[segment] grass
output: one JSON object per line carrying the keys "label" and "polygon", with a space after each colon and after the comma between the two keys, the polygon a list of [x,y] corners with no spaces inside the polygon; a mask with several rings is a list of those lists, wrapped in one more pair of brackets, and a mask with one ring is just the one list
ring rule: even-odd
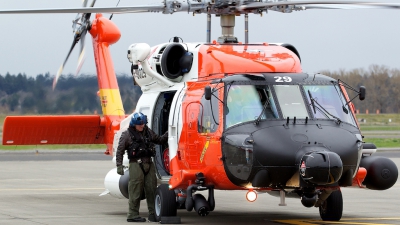
{"label": "grass", "polygon": [[389,148],[400,147],[400,139],[398,138],[365,138],[364,141],[368,143],[373,143],[379,148]]}
{"label": "grass", "polygon": [[[357,114],[356,116],[359,121],[359,123],[361,127],[366,126],[374,126],[387,127],[385,126],[392,127],[396,127],[400,130],[400,114]],[[365,122],[360,121],[362,120],[363,118]]]}
{"label": "grass", "polygon": [[370,126],[360,125],[361,132],[362,131],[400,131],[400,126]]}

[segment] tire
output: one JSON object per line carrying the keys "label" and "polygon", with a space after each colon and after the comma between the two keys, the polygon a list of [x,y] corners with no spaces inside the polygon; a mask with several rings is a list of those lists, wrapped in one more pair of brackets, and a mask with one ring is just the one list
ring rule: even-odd
{"label": "tire", "polygon": [[342,194],[340,190],[332,192],[325,202],[324,201],[320,207],[319,205],[319,210],[320,216],[323,221],[338,221],[341,219],[343,210],[343,201]]}
{"label": "tire", "polygon": [[155,213],[156,221],[161,221],[161,217],[172,217],[177,215],[177,208],[176,195],[174,191],[175,190],[169,190],[168,185],[169,184],[162,184],[157,187],[156,191],[155,200]]}

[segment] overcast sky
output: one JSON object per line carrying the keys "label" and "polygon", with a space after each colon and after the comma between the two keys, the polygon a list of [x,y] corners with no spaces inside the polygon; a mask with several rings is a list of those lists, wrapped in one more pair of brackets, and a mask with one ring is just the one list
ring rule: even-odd
{"label": "overcast sky", "polygon": [[[301,55],[303,72],[317,72],[323,70],[336,71],[342,69],[349,70],[357,68],[367,69],[372,64],[382,65],[400,69],[400,10],[372,9],[342,10],[317,10],[316,9],[285,14],[270,11],[262,17],[255,15],[249,15],[249,38],[251,42],[289,43],[295,46]],[[71,26],[76,14],[29,14],[27,15],[0,15],[0,74],[4,76],[8,72],[12,74],[24,73],[30,76],[48,72],[53,76],[62,63],[72,43],[73,35]],[[185,13],[178,13],[171,15],[164,15],[160,13],[141,13],[139,14],[122,14],[114,15],[113,20],[120,29],[122,35],[120,41],[110,47],[116,73],[130,73],[130,65],[126,57],[127,47],[133,43],[145,42],[151,45],[167,42],[172,36],[179,36],[186,42],[201,42],[206,41],[206,15],[193,15]],[[81,6],[82,0],[37,0],[33,1],[25,0],[0,0],[0,9],[64,8]],[[90,35],[86,37],[86,60],[80,73],[92,74],[96,73]],[[76,69],[79,49],[78,45],[70,58],[62,74],[74,74]],[[235,34],[240,41],[244,41],[244,16],[236,17]],[[219,19],[212,16],[212,40],[217,39],[221,34]],[[120,6],[156,3],[162,1],[128,0],[121,0]],[[96,7],[115,6],[119,0],[97,0]],[[396,3],[396,0],[375,1]]]}

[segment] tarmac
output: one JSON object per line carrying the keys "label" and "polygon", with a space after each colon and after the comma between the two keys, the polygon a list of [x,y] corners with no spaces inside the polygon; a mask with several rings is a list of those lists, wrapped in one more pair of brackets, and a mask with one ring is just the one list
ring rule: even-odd
{"label": "tarmac", "polygon": [[[94,224],[98,225],[109,224],[126,224],[126,215],[128,204],[126,199],[116,199],[109,195],[98,197],[104,190],[103,184],[106,173],[114,167],[110,157],[103,154],[105,150],[71,151],[52,150],[48,151],[40,150],[30,151],[0,151],[0,224],[13,225],[26,224],[31,225],[46,224]],[[308,225],[321,224],[356,224],[360,225],[385,224],[400,224],[400,212],[397,208],[400,204],[400,182],[398,181],[391,189],[384,191],[375,191],[357,188],[342,188],[344,203],[343,217],[340,222],[330,223],[321,221],[317,208],[304,208],[298,199],[286,198],[286,206],[279,206],[279,199],[264,193],[259,193],[257,200],[252,203],[245,200],[245,191],[225,191],[217,190],[215,194],[216,202],[216,209],[206,217],[200,217],[194,212],[188,212],[184,209],[178,211],[178,216],[181,217],[182,224],[265,224],[269,225],[286,224]],[[378,153],[389,157],[400,167],[400,151],[389,149],[384,151],[379,149]],[[141,202],[140,215],[147,218],[147,207],[145,201]]]}

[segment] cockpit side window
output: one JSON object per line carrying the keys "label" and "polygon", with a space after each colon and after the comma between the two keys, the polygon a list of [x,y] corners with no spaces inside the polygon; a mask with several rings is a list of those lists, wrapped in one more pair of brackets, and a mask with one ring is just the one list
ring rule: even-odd
{"label": "cockpit side window", "polygon": [[260,119],[269,119],[278,118],[275,105],[271,107],[271,102],[270,98],[271,94],[268,86],[258,85],[230,85],[227,89],[226,106],[224,110],[225,114],[226,122],[225,127],[229,127],[237,124],[256,120],[260,115],[263,110],[264,105],[265,109]]}
{"label": "cockpit side window", "polygon": [[219,96],[219,90],[216,90],[211,97],[211,100],[206,100],[204,95],[203,98],[202,96],[201,103],[202,107],[200,107],[201,109],[199,113],[198,120],[198,132],[201,133],[213,133],[217,130],[219,123],[219,100],[214,96]]}

